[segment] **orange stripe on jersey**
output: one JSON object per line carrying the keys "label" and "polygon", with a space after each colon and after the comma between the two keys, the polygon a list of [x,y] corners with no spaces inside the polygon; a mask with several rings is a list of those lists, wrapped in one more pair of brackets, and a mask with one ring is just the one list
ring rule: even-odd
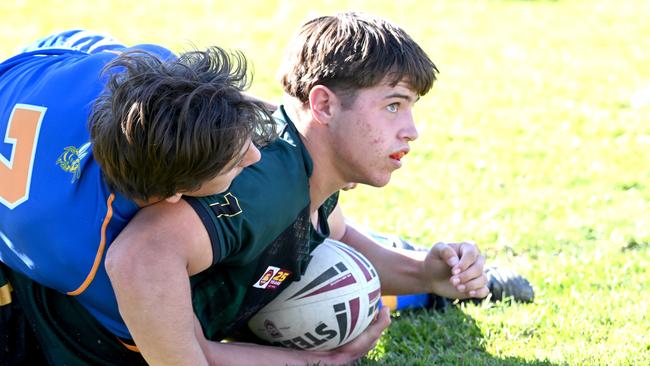
{"label": "orange stripe on jersey", "polygon": [[101,237],[98,249],[95,258],[93,265],[88,275],[80,287],[73,291],[66,293],[71,296],[75,296],[81,294],[90,284],[94,278],[101,262],[101,261],[106,244],[106,229],[112,217],[113,212],[112,205],[115,197],[112,193],[107,200],[107,212],[102,225],[101,232]]}
{"label": "orange stripe on jersey", "polygon": [[382,306],[387,307],[392,311],[396,310],[397,308],[397,296],[396,296],[384,295],[386,296],[381,296],[381,298]]}
{"label": "orange stripe on jersey", "polygon": [[123,346],[131,351],[140,353],[139,349],[136,345],[132,345],[124,342],[123,340],[118,337],[116,337],[118,340]]}

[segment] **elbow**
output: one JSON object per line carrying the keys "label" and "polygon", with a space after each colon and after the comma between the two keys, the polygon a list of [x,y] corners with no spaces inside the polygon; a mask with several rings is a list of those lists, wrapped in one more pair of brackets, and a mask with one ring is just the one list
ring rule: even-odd
{"label": "elbow", "polygon": [[107,250],[104,266],[110,280],[116,290],[119,284],[134,278],[137,267],[137,263],[136,263],[138,256],[126,245],[121,245],[117,239]]}

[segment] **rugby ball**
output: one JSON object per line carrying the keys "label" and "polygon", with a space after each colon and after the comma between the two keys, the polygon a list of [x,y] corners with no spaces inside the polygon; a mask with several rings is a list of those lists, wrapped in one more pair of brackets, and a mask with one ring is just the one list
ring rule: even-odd
{"label": "rugby ball", "polygon": [[328,239],[313,250],[311,259],[303,276],[291,284],[249,320],[248,326],[255,335],[274,345],[307,350],[327,350],[336,348],[351,341],[364,331],[374,318],[378,310],[380,297],[380,283],[378,275],[371,263],[359,252],[342,243]]}

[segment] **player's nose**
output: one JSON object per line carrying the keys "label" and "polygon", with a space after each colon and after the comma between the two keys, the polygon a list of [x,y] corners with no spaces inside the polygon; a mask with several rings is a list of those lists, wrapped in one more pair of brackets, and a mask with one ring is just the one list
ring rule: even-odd
{"label": "player's nose", "polygon": [[413,141],[417,139],[419,135],[415,123],[412,113],[409,112],[407,116],[404,119],[403,123],[403,127],[400,131],[400,138],[401,138],[407,141]]}

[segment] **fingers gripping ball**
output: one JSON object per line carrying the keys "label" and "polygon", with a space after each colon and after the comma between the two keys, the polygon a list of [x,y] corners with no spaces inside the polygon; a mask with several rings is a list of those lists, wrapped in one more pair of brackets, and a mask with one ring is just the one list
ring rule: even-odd
{"label": "fingers gripping ball", "polygon": [[252,332],[261,338],[275,345],[307,350],[329,350],[350,342],[366,329],[377,313],[380,296],[380,283],[378,275],[371,263],[361,254],[345,244],[331,240],[327,240],[312,252],[312,258],[305,273],[300,280],[293,283],[249,320],[248,325]]}

